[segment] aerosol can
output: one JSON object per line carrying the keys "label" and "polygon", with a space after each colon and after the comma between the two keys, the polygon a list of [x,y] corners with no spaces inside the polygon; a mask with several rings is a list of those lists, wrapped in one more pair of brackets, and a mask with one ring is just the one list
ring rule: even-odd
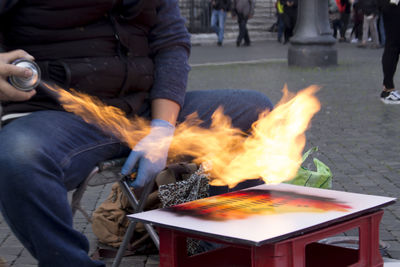
{"label": "aerosol can", "polygon": [[21,67],[30,69],[32,71],[32,75],[30,77],[24,78],[26,77],[11,76],[9,77],[9,81],[11,85],[12,85],[16,88],[22,91],[29,91],[34,89],[40,84],[41,80],[41,72],[39,66],[34,62],[30,60],[24,59],[18,59],[14,61],[11,64]]}

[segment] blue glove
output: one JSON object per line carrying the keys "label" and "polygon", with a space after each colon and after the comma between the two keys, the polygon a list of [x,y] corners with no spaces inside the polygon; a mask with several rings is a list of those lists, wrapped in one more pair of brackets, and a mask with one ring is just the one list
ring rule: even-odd
{"label": "blue glove", "polygon": [[132,185],[135,188],[142,188],[156,176],[159,172],[165,168],[170,144],[172,140],[175,129],[173,125],[166,121],[159,119],[155,119],[150,122],[151,129],[150,133],[138,142],[131,152],[123,166],[120,174],[126,175],[130,174],[137,163],[137,175]]}

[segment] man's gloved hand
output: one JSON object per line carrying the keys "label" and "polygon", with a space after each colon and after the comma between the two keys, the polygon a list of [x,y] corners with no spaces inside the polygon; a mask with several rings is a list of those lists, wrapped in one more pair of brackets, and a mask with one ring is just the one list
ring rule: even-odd
{"label": "man's gloved hand", "polygon": [[121,172],[123,175],[127,175],[131,173],[136,164],[138,169],[136,178],[132,184],[134,188],[142,188],[156,176],[165,167],[168,154],[169,147],[172,140],[175,129],[175,127],[167,121],[159,119],[153,119],[150,124],[151,128],[150,133],[137,143],[135,147],[134,147],[122,168]]}

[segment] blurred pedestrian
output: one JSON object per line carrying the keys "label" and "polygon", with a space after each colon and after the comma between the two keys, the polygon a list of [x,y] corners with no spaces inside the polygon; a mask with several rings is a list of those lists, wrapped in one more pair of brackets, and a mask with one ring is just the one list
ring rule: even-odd
{"label": "blurred pedestrian", "polygon": [[222,46],[224,38],[224,32],[226,16],[228,11],[230,11],[231,4],[231,0],[212,0],[211,3],[212,8],[211,19],[211,26],[212,28],[215,32],[217,36],[217,44],[218,46]]}
{"label": "blurred pedestrian", "polygon": [[275,4],[275,5],[277,12],[277,39],[279,43],[281,43],[285,25],[284,22],[284,7],[283,0],[277,0]]}
{"label": "blurred pedestrian", "polygon": [[359,47],[367,47],[367,41],[369,36],[368,33],[370,33],[372,41],[372,48],[380,48],[377,27],[377,20],[379,13],[378,4],[377,0],[360,0],[361,8],[363,12],[364,16],[363,19],[363,34],[362,41]]}
{"label": "blurred pedestrian", "polygon": [[335,0],[329,0],[329,18],[331,26],[331,27],[333,30],[333,36],[336,40],[338,32],[340,32],[341,23],[340,22],[340,13],[337,5]]}
{"label": "blurred pedestrian", "polygon": [[395,88],[393,79],[395,74],[399,58],[400,50],[400,32],[398,28],[400,24],[400,7],[398,4],[399,0],[380,0],[379,4],[382,12],[384,23],[384,27],[386,39],[384,50],[382,57],[383,83],[383,89],[380,96],[382,101],[386,104],[400,104],[400,94]]}
{"label": "blurred pedestrian", "polygon": [[244,46],[250,46],[251,42],[247,27],[247,22],[254,14],[254,4],[255,6],[254,0],[233,0],[233,4],[232,17],[235,18],[237,17],[237,20],[239,28],[239,32],[236,43],[236,46],[240,46],[243,40],[244,40]]}
{"label": "blurred pedestrian", "polygon": [[284,0],[284,23],[285,27],[284,32],[284,44],[286,44],[290,39],[293,35],[293,31],[296,24],[297,16],[297,0]]}
{"label": "blurred pedestrian", "polygon": [[377,24],[379,40],[380,41],[380,45],[383,46],[385,45],[386,39],[384,28],[384,24],[383,19],[382,12],[380,11]]}
{"label": "blurred pedestrian", "polygon": [[351,5],[349,0],[336,0],[337,5],[339,9],[340,14],[341,28],[340,33],[340,37],[339,42],[345,42],[347,41],[346,37],[346,33],[348,26],[350,18],[351,12]]}
{"label": "blurred pedestrian", "polygon": [[[356,0],[353,2],[352,17],[353,23],[353,27],[351,32],[350,37],[351,43],[356,43],[361,42],[362,38],[363,30],[363,19],[364,15],[361,8],[360,0]],[[354,36],[352,40],[351,38],[354,34]]]}

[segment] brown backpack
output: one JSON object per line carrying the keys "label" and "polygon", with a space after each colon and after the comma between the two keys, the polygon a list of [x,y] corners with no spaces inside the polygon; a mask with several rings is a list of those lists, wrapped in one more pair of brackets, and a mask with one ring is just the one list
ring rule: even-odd
{"label": "brown backpack", "polygon": [[[148,197],[145,204],[144,210],[148,210],[155,209],[193,200],[200,198],[206,197],[208,193],[208,182],[207,178],[195,163],[178,163],[172,164],[158,174],[155,180],[155,185],[154,190]],[[122,242],[130,220],[125,216],[134,212],[130,205],[128,199],[124,195],[118,183],[112,185],[111,192],[105,201],[93,212],[92,219],[92,227],[93,233],[97,236],[100,243],[116,248],[120,246]],[[149,240],[148,235],[142,223],[137,223],[131,244],[129,250],[135,250],[144,243]],[[177,188],[181,190],[174,190]]]}

